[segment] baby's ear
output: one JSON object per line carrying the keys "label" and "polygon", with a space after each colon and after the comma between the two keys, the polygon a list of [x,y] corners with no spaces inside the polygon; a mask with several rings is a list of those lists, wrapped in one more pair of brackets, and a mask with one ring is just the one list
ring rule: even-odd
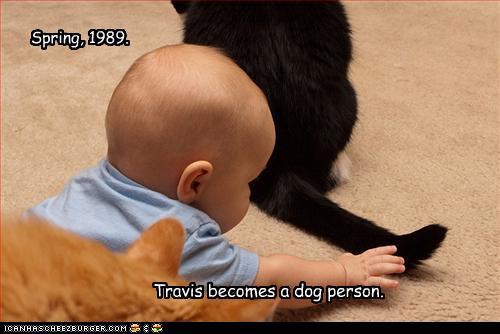
{"label": "baby's ear", "polygon": [[180,222],[175,219],[166,218],[157,222],[144,231],[140,238],[134,242],[132,246],[127,250],[126,255],[130,258],[149,262],[155,265],[159,265],[167,270],[170,275],[176,276],[178,272],[182,252],[184,244],[184,230]]}

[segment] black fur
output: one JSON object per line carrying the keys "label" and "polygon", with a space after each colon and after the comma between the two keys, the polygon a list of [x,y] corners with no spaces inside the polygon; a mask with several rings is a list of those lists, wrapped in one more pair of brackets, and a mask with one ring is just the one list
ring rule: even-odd
{"label": "black fur", "polygon": [[275,149],[266,169],[252,185],[252,201],[268,213],[329,241],[353,253],[358,253],[375,246],[395,244],[409,267],[429,258],[445,237],[447,229],[439,225],[430,225],[410,234],[399,236],[341,208],[323,195],[336,184],[330,177],[330,166],[349,141],[357,116],[356,94],[347,77],[352,49],[349,26],[343,6],[337,2],[234,3],[220,2],[187,2],[172,1],[178,12],[186,13],[184,37],[184,43],[213,46],[220,48],[246,71],[267,96],[275,123],[277,139]]}
{"label": "black fur", "polygon": [[177,13],[182,14],[186,12],[188,10],[190,3],[189,1],[172,1],[171,0],[172,4],[177,12]]}

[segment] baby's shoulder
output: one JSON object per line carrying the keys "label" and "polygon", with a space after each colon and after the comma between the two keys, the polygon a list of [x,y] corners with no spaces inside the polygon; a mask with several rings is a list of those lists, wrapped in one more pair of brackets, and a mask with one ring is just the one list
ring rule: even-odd
{"label": "baby's shoulder", "polygon": [[220,228],[217,222],[210,217],[205,213],[193,207],[183,205],[183,214],[178,216],[185,216],[185,219],[181,219],[185,229],[187,238],[195,234],[199,237],[208,236],[217,236],[221,234]]}

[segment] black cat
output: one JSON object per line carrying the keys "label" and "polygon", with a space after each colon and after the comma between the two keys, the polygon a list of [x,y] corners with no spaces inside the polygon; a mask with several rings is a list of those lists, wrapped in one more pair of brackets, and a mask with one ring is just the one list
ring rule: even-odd
{"label": "black cat", "polygon": [[324,193],[335,186],[335,179],[330,176],[332,164],[343,150],[350,138],[357,116],[356,94],[347,77],[352,50],[349,25],[343,6],[338,2],[193,2],[171,1],[178,13],[185,13],[184,42],[220,48],[240,66],[266,94],[276,127],[276,146],[267,167],[252,185],[252,201],[269,214],[291,223],[310,233],[323,238],[353,253],[358,253],[375,246],[394,244],[398,246],[398,254],[404,257],[409,268],[420,261],[429,258],[445,237],[447,229],[439,225],[430,225],[412,233],[399,236],[343,209],[325,197]]}

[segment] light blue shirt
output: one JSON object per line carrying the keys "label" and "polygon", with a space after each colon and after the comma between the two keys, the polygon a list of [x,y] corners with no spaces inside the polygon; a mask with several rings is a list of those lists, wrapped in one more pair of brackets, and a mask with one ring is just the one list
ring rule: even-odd
{"label": "light blue shirt", "polygon": [[201,283],[211,282],[217,285],[233,286],[252,285],[257,274],[259,262],[257,254],[231,244],[223,237],[218,224],[205,213],[159,193],[146,188],[123,175],[104,158],[97,166],[83,171],[72,178],[59,195],[48,199],[27,211],[25,215],[34,215],[50,221],[59,226],[85,237],[99,241],[114,251],[123,251],[135,241],[145,229],[162,218],[169,217],[178,219],[184,227],[186,237],[181,260],[180,273],[186,280]]}

